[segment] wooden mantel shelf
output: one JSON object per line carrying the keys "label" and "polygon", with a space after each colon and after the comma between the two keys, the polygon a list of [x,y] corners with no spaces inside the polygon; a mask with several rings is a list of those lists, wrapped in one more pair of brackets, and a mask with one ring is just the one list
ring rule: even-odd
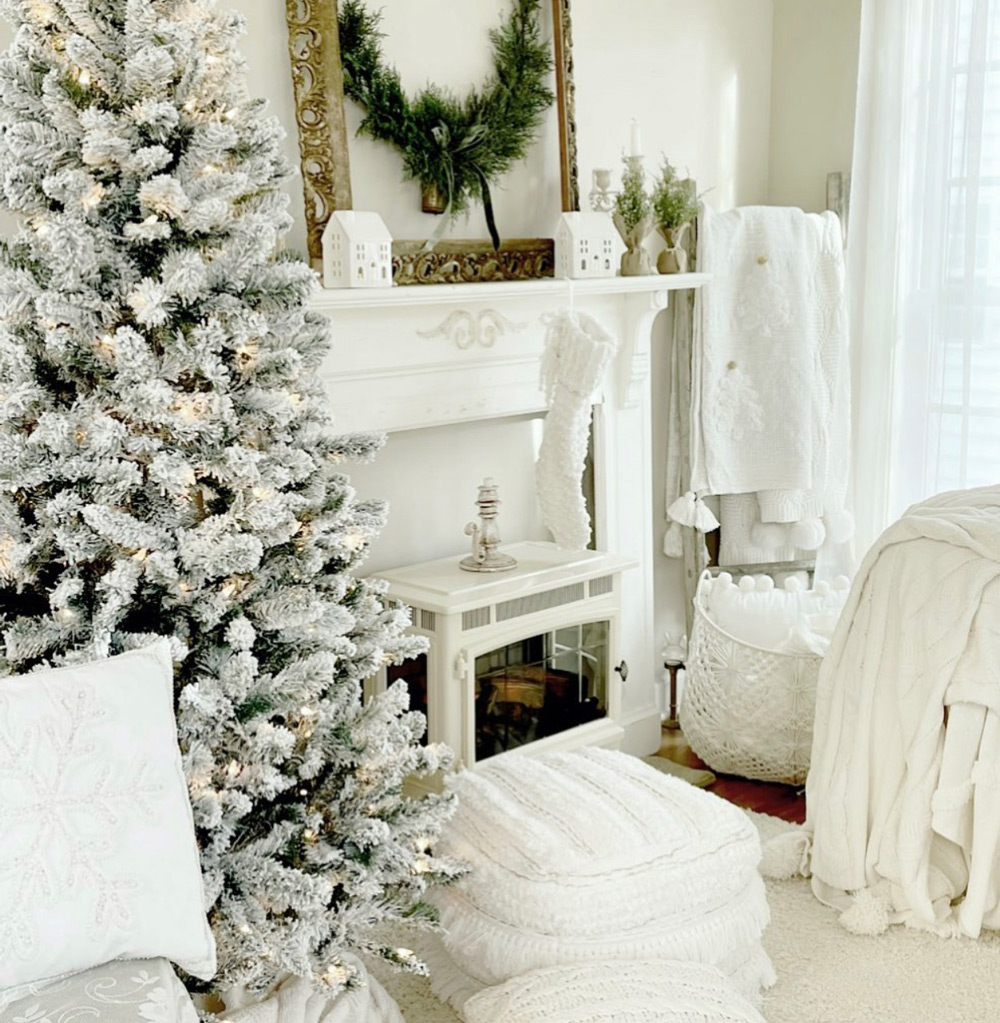
{"label": "wooden mantel shelf", "polygon": [[377,308],[398,308],[433,305],[461,305],[469,303],[545,297],[571,299],[620,294],[652,293],[701,287],[710,279],[708,274],[688,273],[684,274],[636,276],[585,279],[547,278],[523,281],[425,285],[408,285],[403,287],[373,288],[318,289],[310,299],[310,305],[318,311],[328,313],[346,309]]}

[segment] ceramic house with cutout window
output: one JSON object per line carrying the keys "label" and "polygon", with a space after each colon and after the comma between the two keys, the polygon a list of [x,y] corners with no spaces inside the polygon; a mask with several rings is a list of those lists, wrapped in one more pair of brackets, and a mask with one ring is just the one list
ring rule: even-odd
{"label": "ceramic house with cutout window", "polygon": [[619,244],[617,233],[609,214],[592,212],[568,212],[561,215],[555,238],[555,275],[561,278],[598,278],[615,276],[617,268],[617,258],[616,251]]}
{"label": "ceramic house with cutout window", "polygon": [[323,257],[324,287],[329,288],[357,288],[390,287],[392,283],[391,235],[382,219],[376,212],[349,211],[336,211],[331,215],[323,234]]}

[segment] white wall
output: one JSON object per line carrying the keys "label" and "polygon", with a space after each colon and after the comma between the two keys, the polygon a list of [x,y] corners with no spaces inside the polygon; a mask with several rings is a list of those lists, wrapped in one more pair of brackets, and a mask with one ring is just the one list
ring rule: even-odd
{"label": "white wall", "polygon": [[498,485],[501,502],[499,525],[503,541],[549,539],[535,498],[533,465],[542,434],[542,418],[512,418],[390,434],[385,448],[371,464],[349,468],[352,484],[361,496],[382,496],[390,501],[388,524],[372,550],[365,569],[373,573],[413,562],[450,556],[464,550],[471,542],[464,534],[465,524],[479,519],[475,503],[483,477],[492,476]]}
{"label": "white wall", "polygon": [[[573,13],[581,187],[586,196],[594,167],[613,167],[617,179],[622,153],[628,145],[631,118],[641,125],[647,170],[655,172],[663,156],[695,179],[706,200],[718,209],[767,201],[770,121],[772,20],[772,0],[619,0],[611,14],[604,0],[573,0]],[[665,399],[670,343],[665,315],[655,325],[652,363],[654,452],[652,514],[656,553],[655,634],[684,629],[685,591],[681,562],[659,554],[664,527]]]}
{"label": "white wall", "polygon": [[829,171],[849,172],[851,167],[859,41],[861,0],[774,0],[773,57],[773,78],[771,114],[769,203],[798,206],[810,211],[826,209],[825,182]]}

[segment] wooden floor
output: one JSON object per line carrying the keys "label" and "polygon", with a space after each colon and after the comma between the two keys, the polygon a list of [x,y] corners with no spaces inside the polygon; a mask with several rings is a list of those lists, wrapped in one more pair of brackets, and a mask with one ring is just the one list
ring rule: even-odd
{"label": "wooden floor", "polygon": [[[777,817],[795,823],[803,823],[805,818],[805,800],[803,788],[783,784],[760,782],[732,776],[717,774],[717,780],[709,787],[710,791],[742,807]],[[707,767],[694,753],[679,730],[663,729],[659,755],[680,764],[695,768]]]}

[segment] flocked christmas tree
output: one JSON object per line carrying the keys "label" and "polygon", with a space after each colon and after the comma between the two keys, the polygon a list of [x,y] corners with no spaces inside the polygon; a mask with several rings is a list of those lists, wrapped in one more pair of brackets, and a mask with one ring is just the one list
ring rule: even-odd
{"label": "flocked christmas tree", "polygon": [[357,501],[339,465],[374,453],[377,437],[335,438],[316,369],[328,349],[326,321],[303,307],[314,274],[276,249],[288,226],[280,128],[246,92],[237,43],[242,21],[214,10],[214,0],[1,0],[17,37],[0,66],[0,173],[4,206],[20,216],[23,229],[0,252],[0,622],[3,674],[107,656],[169,635],[175,653],[178,719],[220,961],[218,984],[263,987],[285,970],[312,978],[334,993],[353,978],[342,951],[367,950],[415,966],[405,949],[382,948],[372,929],[380,920],[421,917],[421,895],[428,881],[453,871],[429,852],[449,808],[444,800],[409,801],[400,797],[404,776],[435,769],[446,752],[417,744],[424,725],[400,687],[362,706],[361,683],[383,664],[415,652],[403,634],[407,613],[385,606],[379,587],[352,576],[384,520],[381,506]]}

